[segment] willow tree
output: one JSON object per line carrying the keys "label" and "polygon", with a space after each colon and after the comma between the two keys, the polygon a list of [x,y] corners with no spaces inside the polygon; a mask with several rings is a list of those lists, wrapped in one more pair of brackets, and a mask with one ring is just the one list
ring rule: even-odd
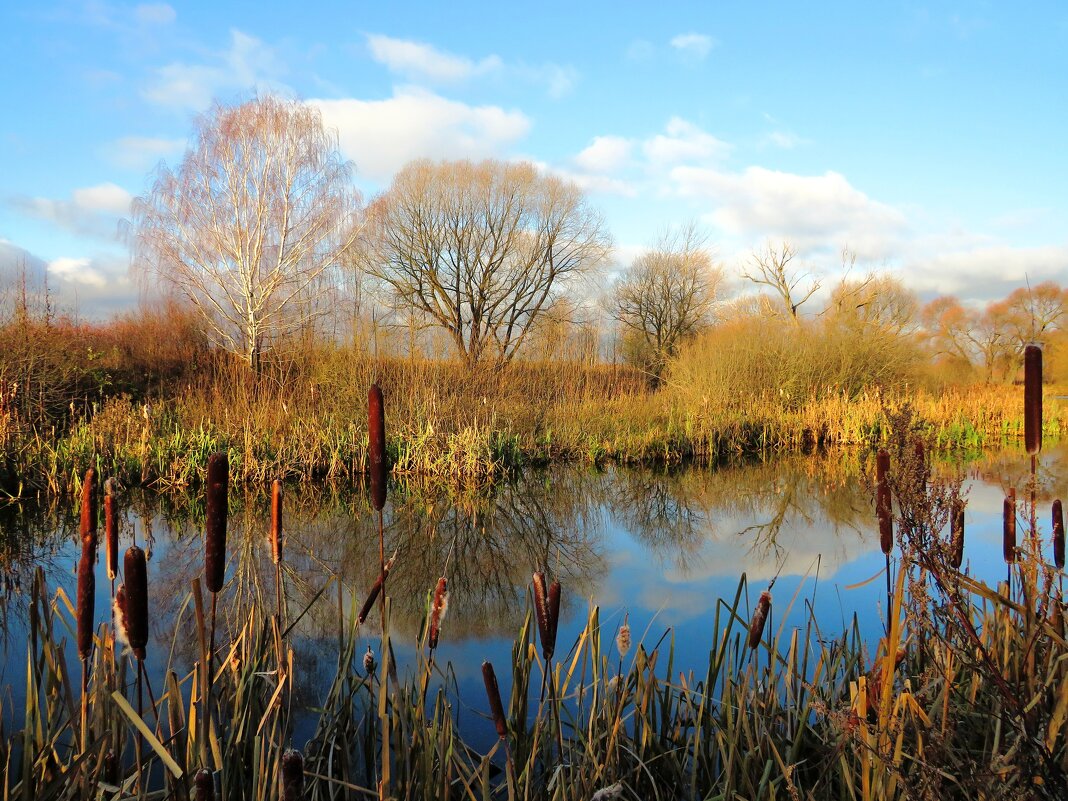
{"label": "willow tree", "polygon": [[604,261],[610,249],[610,239],[600,215],[588,205],[582,191],[571,182],[538,172],[532,164],[494,161],[421,162],[410,163],[397,174],[388,190],[368,207],[365,245],[359,252],[360,266],[387,288],[398,311],[418,313],[446,331],[459,354],[470,366],[485,361],[501,364],[515,357],[542,316],[567,292],[577,277]]}
{"label": "willow tree", "polygon": [[136,269],[177,291],[195,306],[220,344],[243,357],[251,367],[258,369],[262,353],[270,344],[329,309],[324,297],[336,283],[332,274],[358,238],[358,196],[351,185],[351,165],[338,154],[336,139],[324,129],[319,112],[301,103],[267,96],[236,106],[215,105],[196,122],[189,149],[175,170],[161,163],[150,191],[135,201],[132,228]]}
{"label": "willow tree", "polygon": [[637,345],[637,357],[655,377],[659,377],[664,367],[685,339],[696,334],[710,322],[724,281],[723,269],[715,264],[702,236],[694,225],[688,225],[680,230],[663,234],[654,246],[642,253],[621,275],[613,287],[608,302],[608,311]]}

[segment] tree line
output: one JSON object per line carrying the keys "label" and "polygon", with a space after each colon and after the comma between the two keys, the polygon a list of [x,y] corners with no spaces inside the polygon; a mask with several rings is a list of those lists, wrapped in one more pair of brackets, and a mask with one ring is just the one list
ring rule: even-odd
{"label": "tree line", "polygon": [[843,254],[843,277],[831,288],[805,265],[790,242],[770,243],[753,253],[739,271],[743,289],[728,293],[731,283],[705,236],[694,223],[666,232],[605,284],[613,242],[602,217],[575,184],[525,163],[419,160],[404,166],[386,190],[365,205],[353,185],[354,166],[343,159],[316,110],[298,102],[265,96],[234,106],[216,105],[196,121],[189,149],[175,168],[160,164],[149,189],[136,201],[128,229],[137,274],[195,310],[215,343],[235,353],[256,370],[266,350],[296,333],[346,316],[360,326],[368,317],[416,332],[432,329],[444,335],[453,353],[469,365],[500,365],[530,351],[532,341],[582,320],[608,319],[616,325],[623,356],[658,380],[685,342],[738,318],[763,318],[797,328],[833,324],[909,345],[955,372],[994,381],[1010,378],[1024,344],[1046,343],[1063,329],[1068,293],[1052,281],[1015,290],[1008,297],[978,308],[946,296],[924,304],[892,275],[857,274],[855,256]]}

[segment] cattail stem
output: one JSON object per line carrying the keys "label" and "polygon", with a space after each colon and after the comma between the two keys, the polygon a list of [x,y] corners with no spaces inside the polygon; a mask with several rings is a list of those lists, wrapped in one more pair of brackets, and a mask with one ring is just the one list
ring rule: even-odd
{"label": "cattail stem", "polygon": [[282,485],[281,480],[275,479],[272,483],[272,499],[271,508],[272,512],[271,531],[272,560],[275,566],[275,577],[277,608],[279,620],[283,620],[283,607],[284,591],[282,583],[283,536],[282,523],[283,500]]}

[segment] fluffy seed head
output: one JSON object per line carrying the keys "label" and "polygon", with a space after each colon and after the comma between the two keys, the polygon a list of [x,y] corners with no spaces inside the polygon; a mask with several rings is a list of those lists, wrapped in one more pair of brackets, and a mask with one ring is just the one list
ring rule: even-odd
{"label": "fluffy seed head", "polygon": [[207,469],[206,504],[205,560],[205,583],[210,592],[217,593],[222,590],[225,578],[228,507],[228,455],[224,451],[209,456]]}
{"label": "fluffy seed head", "polygon": [[617,650],[621,658],[624,658],[629,651],[631,646],[631,630],[629,625],[625,619],[617,634],[616,640]]}
{"label": "fluffy seed head", "polygon": [[440,632],[440,626],[447,612],[448,603],[447,582],[443,575],[437,583],[433,597],[429,633],[429,647],[433,649],[437,648]]}
{"label": "fluffy seed head", "polygon": [[370,645],[367,645],[367,651],[363,658],[363,664],[365,672],[369,677],[374,674],[376,666],[374,655]]}
{"label": "fluffy seed head", "polygon": [[129,645],[129,634],[127,616],[128,605],[125,584],[120,584],[117,589],[115,597],[113,601],[113,615],[116,640],[123,645]]}

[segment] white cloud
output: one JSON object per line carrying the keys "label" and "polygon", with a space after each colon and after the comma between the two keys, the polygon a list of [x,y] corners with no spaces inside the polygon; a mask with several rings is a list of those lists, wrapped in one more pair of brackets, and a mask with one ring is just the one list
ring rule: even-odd
{"label": "white cloud", "polygon": [[394,38],[378,34],[367,34],[367,42],[372,58],[392,71],[408,77],[443,83],[457,82],[500,69],[503,63],[497,55],[491,55],[476,62],[468,58],[447,53],[427,44],[414,41]]}
{"label": "white cloud", "polygon": [[291,90],[278,80],[284,71],[279,57],[274,50],[258,39],[235,29],[231,31],[231,41],[228,49],[212,55],[210,63],[194,64],[175,62],[158,69],[142,94],[151,103],[179,110],[200,111],[208,107],[213,99],[221,95],[246,91],[269,91],[282,94],[292,94]]}
{"label": "white cloud", "polygon": [[805,176],[752,166],[739,173],[725,172],[710,168],[679,166],[671,171],[672,188],[682,196],[710,201],[715,205],[709,215],[710,220],[729,233],[751,238],[789,238],[801,247],[812,246],[851,247],[863,258],[884,258],[891,254],[889,244],[898,239],[907,227],[905,215],[898,209],[874,200],[855,188],[840,173],[830,172],[816,176]]}
{"label": "white cloud", "polygon": [[118,139],[104,149],[104,155],[113,163],[121,167],[131,169],[145,169],[152,166],[161,159],[178,155],[185,146],[185,139],[171,139],[159,137],[143,137],[131,136]]}
{"label": "white cloud", "polygon": [[87,258],[77,258],[61,257],[48,262],[48,270],[50,275],[72,284],[79,284],[93,287],[102,288],[107,284],[107,280],[101,271],[92,265],[91,261]]}
{"label": "white cloud", "polygon": [[665,166],[681,163],[701,163],[723,159],[731,150],[731,146],[706,132],[698,126],[679,117],[673,117],[668,121],[663,134],[658,134],[645,141],[642,146],[643,152],[653,166]]}
{"label": "white cloud", "polygon": [[716,45],[716,41],[708,35],[691,32],[677,35],[670,40],[670,45],[678,51],[702,61]]}
{"label": "white cloud", "polygon": [[134,15],[136,20],[140,23],[154,25],[164,25],[172,23],[176,18],[176,12],[174,8],[166,3],[145,3],[137,5],[134,9]]}
{"label": "white cloud", "polygon": [[337,130],[341,149],[356,164],[358,175],[385,182],[409,160],[416,158],[486,158],[500,155],[529,132],[532,123],[522,112],[490,105],[474,106],[442,97],[427,90],[409,87],[396,89],[393,97],[382,100],[312,100],[308,102],[320,109],[326,126]]}
{"label": "white cloud", "polygon": [[383,65],[391,72],[418,83],[440,84],[455,84],[478,77],[493,75],[500,79],[517,79],[543,86],[550,97],[559,98],[571,92],[579,76],[574,68],[549,62],[541,65],[507,64],[495,53],[476,61],[468,57],[446,52],[426,43],[375,34],[366,34],[367,44],[372,59]]}
{"label": "white cloud", "polygon": [[1001,243],[983,243],[969,247],[953,249],[947,246],[942,237],[932,237],[908,243],[908,253],[902,260],[902,269],[910,286],[922,292],[959,295],[967,298],[988,300],[1003,297],[1028,281],[1033,285],[1047,279],[1063,283],[1068,272],[1068,244],[1033,247],[1015,247]]}
{"label": "white cloud", "polygon": [[765,143],[778,148],[786,150],[791,150],[804,143],[805,140],[793,133],[788,131],[773,131],[766,136],[764,140]]}
{"label": "white cloud", "polygon": [[34,198],[18,197],[11,201],[12,207],[29,216],[48,221],[72,233],[114,240],[118,218],[128,214],[132,197],[130,193],[113,183],[104,183],[98,185],[74,190],[70,200],[60,200],[38,197]]}
{"label": "white cloud", "polygon": [[633,143],[628,139],[617,136],[599,136],[594,138],[591,144],[577,154],[574,159],[577,166],[586,171],[600,173],[607,173],[617,171],[626,165],[630,159]]}

